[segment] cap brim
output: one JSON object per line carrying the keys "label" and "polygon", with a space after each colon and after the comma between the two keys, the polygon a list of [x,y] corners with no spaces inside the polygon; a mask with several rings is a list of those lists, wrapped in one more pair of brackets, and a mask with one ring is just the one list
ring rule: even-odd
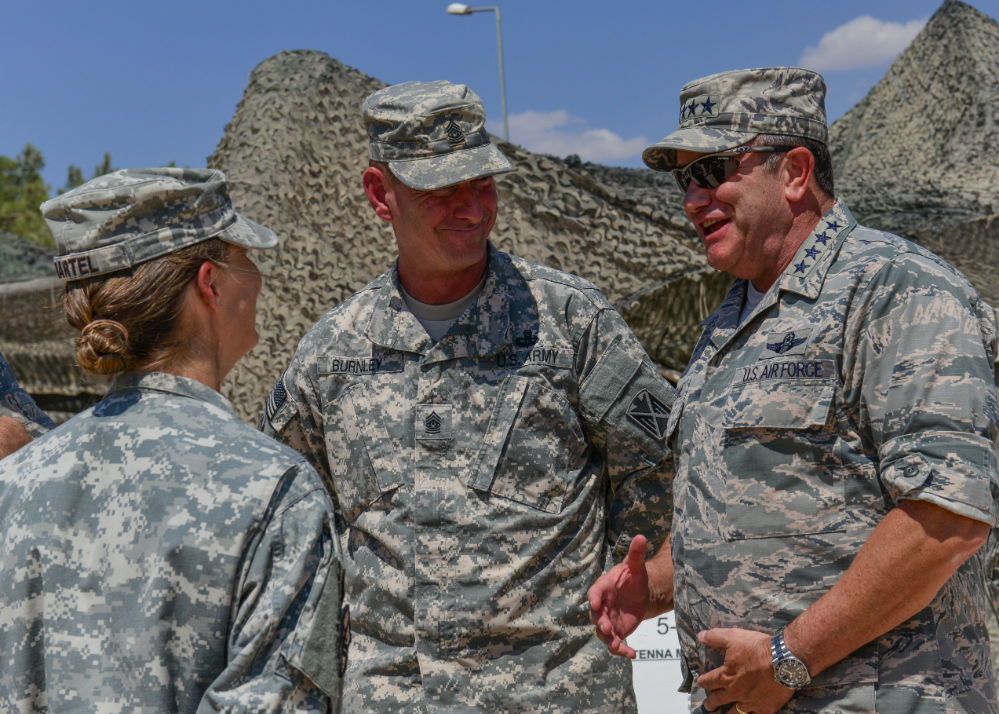
{"label": "cap brim", "polygon": [[642,155],[643,162],[650,168],[659,171],[668,171],[681,167],[675,155],[679,150],[700,153],[710,153],[727,150],[744,144],[757,136],[757,132],[742,132],[706,127],[693,127],[678,130],[645,150]]}
{"label": "cap brim", "polygon": [[235,222],[219,233],[217,237],[228,243],[248,248],[271,248],[277,245],[278,237],[273,231],[237,213]]}
{"label": "cap brim", "polygon": [[505,173],[514,169],[508,160],[491,142],[473,148],[460,150],[437,156],[401,161],[389,161],[388,164],[393,174],[405,185],[416,190],[434,190],[483,177]]}

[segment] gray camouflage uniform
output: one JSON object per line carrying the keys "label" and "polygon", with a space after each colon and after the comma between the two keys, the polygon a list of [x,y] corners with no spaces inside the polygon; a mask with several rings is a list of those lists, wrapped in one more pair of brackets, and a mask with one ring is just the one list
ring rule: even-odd
{"label": "gray camouflage uniform", "polygon": [[207,386],[185,378],[152,372],[121,375],[103,401],[0,463],[0,699],[3,712],[249,712],[328,711],[337,704],[341,648],[340,563],[331,504],[319,478],[302,457],[238,421],[226,399]]}
{"label": "gray camouflage uniform", "polygon": [[[692,681],[722,664],[724,653],[698,643],[697,632],[713,628],[741,628],[773,634],[793,620],[837,583],[881,519],[903,499],[921,500],[995,526],[999,488],[994,442],[999,432],[999,408],[992,373],[998,345],[995,315],[961,274],[933,254],[899,237],[860,226],[840,200],[820,220],[782,274],[740,326],[747,282],[737,279],[720,307],[703,322],[703,332],[679,384],[667,431],[676,457],[675,504],[672,547],[677,625],[695,710],[708,694]],[[983,615],[986,605],[984,547],[957,570],[926,609],[821,673],[793,696],[780,712],[994,713],[998,711]],[[758,133],[790,134],[825,141],[824,84],[819,74],[795,68],[767,68],[719,74],[690,84],[681,91],[681,129],[644,152],[646,163],[660,170],[678,169],[676,150],[723,151],[747,142]]]}
{"label": "gray camouflage uniform", "polygon": [[13,372],[4,357],[0,353],[0,416],[9,417],[14,419],[23,425],[31,437],[35,438],[55,428],[55,424],[43,411],[39,409],[31,396],[23,389],[19,385]]}
{"label": "gray camouflage uniform", "polygon": [[511,257],[491,247],[484,290],[436,345],[404,304],[395,269],[384,274],[322,318],[300,343],[294,360],[271,395],[261,428],[307,456],[336,494],[346,566],[346,596],[353,620],[353,643],[344,685],[345,712],[635,712],[629,661],[611,656],[593,634],[584,593],[598,576],[623,557],[634,534],[649,534],[654,549],[667,537],[672,504],[670,455],[664,437],[673,390],[657,372],[624,321],[592,284],[577,277]]}

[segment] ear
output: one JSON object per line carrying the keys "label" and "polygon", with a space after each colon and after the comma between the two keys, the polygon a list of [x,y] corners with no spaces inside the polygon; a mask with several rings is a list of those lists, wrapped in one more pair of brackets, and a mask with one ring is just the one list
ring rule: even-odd
{"label": "ear", "polygon": [[803,147],[795,147],[786,153],[783,163],[782,174],[785,196],[789,202],[796,203],[804,199],[808,190],[814,170],[815,164],[814,157],[808,149]]}
{"label": "ear", "polygon": [[370,204],[377,216],[387,221],[393,220],[392,210],[387,199],[390,189],[388,182],[381,169],[374,167],[369,167],[364,171],[362,181],[363,187]]}
{"label": "ear", "polygon": [[206,261],[201,265],[193,282],[195,297],[210,311],[215,312],[219,311],[220,284],[222,271],[220,267],[210,261]]}

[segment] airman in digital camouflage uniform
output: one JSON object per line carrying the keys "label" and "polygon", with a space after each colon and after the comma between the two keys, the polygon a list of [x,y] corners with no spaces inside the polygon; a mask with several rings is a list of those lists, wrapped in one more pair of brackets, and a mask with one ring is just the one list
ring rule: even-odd
{"label": "airman in digital camouflage uniform", "polygon": [[373,163],[364,173],[364,188],[377,215],[392,222],[399,249],[397,265],[325,315],[300,343],[297,353],[269,399],[261,428],[305,454],[335,491],[346,563],[346,598],[351,608],[354,639],[344,687],[345,712],[635,712],[630,663],[610,656],[587,623],[586,589],[624,554],[634,534],[648,533],[656,546],[666,539],[672,503],[665,430],[673,394],[622,319],[594,285],[580,278],[509,256],[487,242],[498,211],[494,176],[512,167],[485,134],[483,104],[470,88],[442,82],[398,84],[370,95],[362,107]]}
{"label": "airman in digital camouflage uniform", "polygon": [[0,460],[27,443],[55,427],[54,423],[44,412],[39,409],[30,395],[20,387],[13,372],[4,357],[0,353]]}
{"label": "airman in digital camouflage uniform", "polygon": [[681,90],[680,129],[643,153],[650,168],[672,171],[685,194],[684,207],[705,245],[710,264],[737,277],[723,304],[709,318],[679,385],[668,429],[676,455],[675,514],[672,535],[673,581],[645,575],[642,563],[629,559],[593,589],[590,601],[614,651],[633,654],[622,642],[650,596],[674,604],[694,710],[745,712],[998,712],[983,616],[985,604],[982,545],[996,519],[997,473],[994,446],[999,420],[992,368],[996,355],[996,317],[959,272],[932,254],[899,237],[858,225],[843,201],[834,198],[826,134],[823,79],[807,69],[771,68],[722,73],[690,83]]}
{"label": "airman in digital camouflage uniform", "polygon": [[[253,323],[261,276],[243,249],[274,247],[278,237],[234,212],[221,171],[164,168],[119,171],[94,180],[41,206],[57,243],[59,275],[89,277],[68,283],[67,317],[83,299],[90,317],[76,346],[83,367],[92,373],[116,374],[104,400],[0,463],[0,712],[339,712],[339,677],[349,638],[348,613],[341,609],[342,571],[332,505],[320,478],[300,455],[242,423],[217,388],[227,370],[257,341]],[[178,303],[168,335],[173,350],[166,371],[142,371],[145,335],[161,327],[135,315],[157,301]],[[190,280],[180,275],[175,293],[163,294],[170,269],[149,273],[213,238],[222,240],[226,264],[194,258]],[[103,302],[93,298],[125,286],[146,286],[148,293]],[[176,329],[190,329],[199,339],[187,341]]]}

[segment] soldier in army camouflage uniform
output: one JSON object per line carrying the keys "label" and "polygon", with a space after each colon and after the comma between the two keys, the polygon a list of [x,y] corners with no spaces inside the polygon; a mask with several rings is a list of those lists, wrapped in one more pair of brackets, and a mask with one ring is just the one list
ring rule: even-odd
{"label": "soldier in army camouflage uniform", "polygon": [[343,692],[346,712],[635,712],[630,663],[610,656],[587,622],[586,589],[624,554],[633,535],[647,532],[657,545],[666,538],[672,504],[665,430],[673,394],[622,319],[593,285],[577,277],[509,256],[487,242],[498,209],[494,175],[510,170],[510,163],[487,139],[483,104],[470,89],[445,82],[411,82],[375,92],[362,106],[373,159],[362,180],[375,214],[391,222],[400,249],[397,265],[324,316],[304,340],[270,398],[260,427],[306,455],[335,492],[346,562],[346,598],[351,607],[354,640]]}
{"label": "soldier in army camouflage uniform", "polygon": [[672,550],[674,581],[665,581],[630,558],[591,591],[591,605],[613,651],[633,654],[621,640],[647,610],[650,595],[667,604],[673,598],[693,708],[711,711],[734,702],[732,712],[998,712],[982,611],[986,606],[981,546],[996,518],[997,474],[994,446],[999,420],[992,368],[996,355],[996,317],[961,274],[934,255],[896,236],[859,226],[842,200],[835,200],[826,137],[823,79],[807,69],[770,68],[723,73],[693,82],[681,91],[680,129],[643,153],[649,167],[672,171],[685,194],[684,206],[706,247],[709,263],[737,277],[723,304],[710,316],[682,379],[668,427],[677,462]]}
{"label": "soldier in army camouflage uniform", "polygon": [[60,250],[55,265],[67,284],[66,314],[72,325],[83,327],[76,354],[86,372],[114,376],[107,396],[99,403],[0,463],[0,712],[339,712],[339,680],[349,639],[346,610],[341,610],[342,570],[331,502],[319,477],[300,455],[240,422],[217,389],[226,372],[256,341],[253,314],[262,279],[244,249],[275,246],[276,235],[234,213],[222,172],[171,168],[119,171],[94,180],[41,206]]}
{"label": "soldier in army camouflage uniform", "polygon": [[55,424],[46,414],[39,409],[29,394],[20,387],[9,365],[0,353],[0,460],[39,436],[54,428]]}

